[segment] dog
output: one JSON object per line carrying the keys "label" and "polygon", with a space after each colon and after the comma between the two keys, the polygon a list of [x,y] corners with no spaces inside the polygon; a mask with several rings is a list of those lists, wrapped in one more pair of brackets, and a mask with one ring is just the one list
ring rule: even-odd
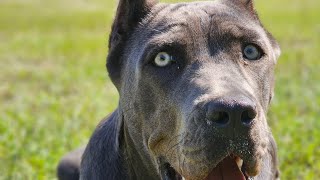
{"label": "dog", "polygon": [[142,179],[151,180],[156,179],[171,180],[254,179],[259,180],[278,179],[279,175],[276,144],[267,122],[266,116],[270,102],[273,96],[274,82],[274,68],[280,53],[279,45],[273,37],[262,25],[254,8],[252,0],[224,0],[170,4],[160,3],[155,0],[120,0],[118,6],[109,40],[109,53],[107,59],[107,68],[109,76],[119,93],[119,104],[116,110],[99,124],[86,147],[75,151],[65,156],[58,166],[58,179],[104,179],[111,180]]}

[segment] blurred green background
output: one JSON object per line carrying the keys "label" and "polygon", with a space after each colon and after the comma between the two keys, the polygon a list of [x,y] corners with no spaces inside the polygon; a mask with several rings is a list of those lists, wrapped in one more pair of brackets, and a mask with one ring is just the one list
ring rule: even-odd
{"label": "blurred green background", "polygon": [[[116,108],[118,96],[115,89],[108,79],[105,67],[105,59],[107,52],[107,41],[111,23],[115,10],[116,0],[0,0],[0,158],[0,179],[55,179],[55,168],[59,159],[64,153],[86,143],[99,120]],[[276,71],[276,95],[269,113],[269,122],[278,144],[282,179],[320,179],[320,58],[320,0],[256,0],[257,9],[264,24],[274,35],[281,45],[282,49],[282,55],[278,63]]]}

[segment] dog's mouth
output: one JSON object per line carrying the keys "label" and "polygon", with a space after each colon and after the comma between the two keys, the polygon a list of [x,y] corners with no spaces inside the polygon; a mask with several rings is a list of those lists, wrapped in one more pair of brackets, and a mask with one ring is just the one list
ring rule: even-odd
{"label": "dog's mouth", "polygon": [[[250,171],[250,170],[244,161],[239,157],[234,155],[231,155],[226,157],[216,165],[216,166],[208,175],[204,180],[252,180],[253,178],[248,175]],[[165,163],[163,166],[162,175],[162,180],[192,180],[187,178],[186,178],[179,174],[169,163]]]}

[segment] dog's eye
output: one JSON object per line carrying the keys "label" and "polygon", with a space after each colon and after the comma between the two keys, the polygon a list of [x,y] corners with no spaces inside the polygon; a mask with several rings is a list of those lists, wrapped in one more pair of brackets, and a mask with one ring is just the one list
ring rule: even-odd
{"label": "dog's eye", "polygon": [[257,60],[261,58],[262,57],[262,53],[260,49],[257,45],[252,44],[246,45],[243,50],[244,59],[245,58],[249,60]]}
{"label": "dog's eye", "polygon": [[173,60],[172,56],[165,52],[161,52],[159,53],[158,53],[154,60],[154,65],[158,66],[159,67],[164,67],[169,65],[175,61]]}

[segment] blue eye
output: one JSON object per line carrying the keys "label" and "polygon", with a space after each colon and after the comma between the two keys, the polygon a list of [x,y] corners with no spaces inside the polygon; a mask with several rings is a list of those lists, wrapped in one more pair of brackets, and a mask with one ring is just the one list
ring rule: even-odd
{"label": "blue eye", "polygon": [[161,52],[159,53],[158,53],[154,60],[154,64],[159,67],[164,67],[169,65],[173,62],[172,58],[173,57],[169,55],[169,54],[165,52]]}
{"label": "blue eye", "polygon": [[260,48],[253,44],[248,44],[250,45],[246,45],[243,50],[244,59],[245,58],[249,60],[257,60],[261,58],[262,57],[262,53],[260,49]]}

